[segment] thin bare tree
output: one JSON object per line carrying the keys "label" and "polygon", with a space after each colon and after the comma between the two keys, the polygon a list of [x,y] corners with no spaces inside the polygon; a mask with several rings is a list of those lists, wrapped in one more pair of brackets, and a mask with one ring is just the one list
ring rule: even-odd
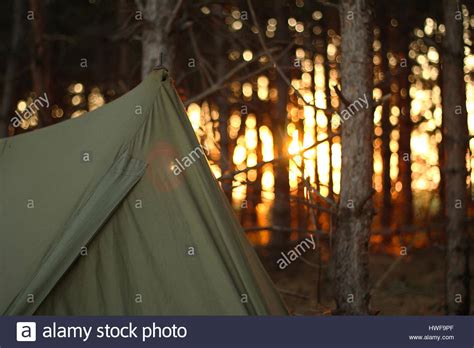
{"label": "thin bare tree", "polygon": [[[285,80],[280,76],[277,73],[275,83],[277,89],[278,97],[272,117],[272,128],[274,136],[274,142],[276,157],[280,158],[275,163],[274,171],[275,179],[275,195],[273,213],[273,225],[284,228],[289,228],[291,224],[290,197],[289,174],[289,160],[287,156],[288,149],[286,132],[287,120],[287,110],[289,86]],[[277,27],[275,39],[281,42],[287,42],[290,40],[287,22],[288,13],[287,2],[283,0],[279,0],[276,4],[277,18]],[[289,233],[281,232],[273,233],[272,240],[272,244],[277,245],[281,245],[285,243],[289,237]],[[291,58],[288,52],[280,61],[285,65],[291,64]]]}
{"label": "thin bare tree", "polygon": [[[392,185],[390,173],[391,150],[390,146],[392,127],[390,120],[392,102],[393,98],[391,97],[385,100],[382,105],[381,125],[382,129],[382,133],[381,138],[382,142],[381,147],[381,153],[383,166],[382,177],[383,198],[382,203],[381,223],[386,229],[390,229],[391,225],[392,211],[392,200],[391,193]],[[383,73],[384,79],[382,86],[382,95],[389,95],[393,79],[389,63],[389,54],[392,50],[392,33],[393,29],[387,15],[382,15],[381,18],[380,28],[382,45],[381,50],[381,69]]]}
{"label": "thin bare tree", "polygon": [[[52,73],[50,45],[46,39],[46,19],[45,2],[38,0],[30,0],[30,8],[33,16],[31,21],[32,29],[32,33],[34,44],[32,48],[33,52],[31,58],[31,70],[33,85],[33,89],[37,97],[46,93],[51,105],[51,101],[54,100],[52,84]],[[39,120],[42,126],[47,126],[54,123],[49,110],[42,109],[38,110]]]}
{"label": "thin bare tree", "polygon": [[[400,208],[402,209],[400,225],[402,229],[413,224],[413,198],[411,185],[412,181],[411,158],[411,134],[413,126],[410,113],[411,107],[411,100],[409,92],[410,86],[409,79],[412,65],[409,56],[409,47],[410,41],[409,36],[410,28],[407,24],[407,20],[400,21],[400,29],[396,31],[398,36],[397,40],[398,44],[398,54],[400,58],[400,72],[398,75],[400,90],[400,106],[401,114],[399,122],[400,122],[399,159],[399,176],[402,186],[400,201],[401,201]],[[413,10],[406,6],[403,15],[411,20]],[[409,5],[405,0],[404,5]]]}
{"label": "thin bare tree", "polygon": [[[228,128],[230,113],[229,96],[230,92],[228,87],[220,88],[220,92],[216,99],[219,110],[219,124],[218,126],[220,138],[220,164],[222,175],[228,175],[232,169],[232,160],[229,145],[230,147],[230,140],[228,132]],[[224,76],[229,69],[229,66],[226,52],[229,46],[225,36],[230,34],[225,25],[224,30],[222,24],[216,20],[213,24],[218,32],[214,35],[216,50],[216,59],[215,63],[216,71],[218,76]],[[227,179],[222,181],[222,188],[228,200],[232,203],[232,179]],[[224,8],[222,5],[216,5],[215,9],[223,12]]]}

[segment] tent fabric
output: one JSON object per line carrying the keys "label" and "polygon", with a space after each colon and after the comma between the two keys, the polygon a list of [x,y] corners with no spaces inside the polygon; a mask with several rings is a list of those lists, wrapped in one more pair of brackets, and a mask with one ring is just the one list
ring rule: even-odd
{"label": "tent fabric", "polygon": [[0,140],[0,314],[9,315],[286,315],[287,311],[272,283],[234,216],[230,206],[212,174],[203,151],[199,145],[181,102],[168,77],[165,69],[154,71],[140,84],[127,94],[100,108],[76,118],[34,132]]}

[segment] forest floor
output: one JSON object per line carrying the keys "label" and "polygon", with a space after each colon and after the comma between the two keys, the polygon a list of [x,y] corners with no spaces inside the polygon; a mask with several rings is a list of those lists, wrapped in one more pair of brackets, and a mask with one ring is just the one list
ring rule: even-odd
{"label": "forest floor", "polygon": [[[371,293],[371,309],[374,314],[385,315],[444,315],[444,251],[435,247],[427,247],[415,251],[410,255],[399,257],[379,252],[370,254],[369,266],[370,270],[370,286],[378,285]],[[292,315],[330,315],[335,306],[331,290],[331,283],[329,279],[329,268],[323,264],[321,275],[321,285],[320,304],[317,300],[317,290],[318,268],[314,266],[317,262],[316,252],[306,256],[304,262],[297,259],[284,270],[278,269],[276,262],[264,257],[264,263]],[[471,250],[470,269],[474,271],[474,254]],[[471,286],[471,299],[474,299],[474,286]],[[471,305],[471,314],[474,314],[474,305]],[[473,278],[471,270],[471,283]]]}

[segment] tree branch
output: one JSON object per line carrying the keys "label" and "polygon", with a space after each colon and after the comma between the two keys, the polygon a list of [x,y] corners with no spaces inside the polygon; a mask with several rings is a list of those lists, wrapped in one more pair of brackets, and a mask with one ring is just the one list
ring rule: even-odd
{"label": "tree branch", "polygon": [[290,88],[292,88],[296,95],[308,106],[314,107],[317,110],[327,111],[328,110],[316,107],[315,102],[311,103],[307,102],[298,89],[293,86],[290,81],[285,74],[278,64],[269,50],[262,35],[262,31],[258,23],[256,15],[251,0],[247,0],[247,2],[254,24],[257,29],[257,35],[262,49],[266,52],[270,59],[274,67],[280,76]]}
{"label": "tree branch", "polygon": [[328,137],[324,138],[324,139],[317,141],[311,145],[305,148],[296,154],[292,155],[285,156],[281,158],[274,158],[273,160],[265,161],[260,162],[255,165],[251,167],[249,167],[239,170],[233,172],[222,176],[217,180],[220,181],[228,179],[233,179],[234,176],[238,174],[247,172],[251,170],[260,168],[266,164],[268,164],[283,160],[283,159],[290,158],[302,155],[305,152],[328,140]]}
{"label": "tree branch", "polygon": [[233,68],[225,75],[220,79],[213,84],[210,88],[192,97],[185,101],[184,100],[184,105],[187,106],[192,103],[200,100],[214,93],[220,89],[233,75],[246,67],[257,60],[262,56],[266,55],[266,52],[262,52],[257,55],[250,61],[244,61],[239,64]]}
{"label": "tree branch", "polygon": [[185,0],[179,0],[176,4],[170,17],[169,18],[167,23],[165,27],[165,35],[169,35],[169,34],[171,31],[171,27],[176,17],[178,12],[184,1]]}

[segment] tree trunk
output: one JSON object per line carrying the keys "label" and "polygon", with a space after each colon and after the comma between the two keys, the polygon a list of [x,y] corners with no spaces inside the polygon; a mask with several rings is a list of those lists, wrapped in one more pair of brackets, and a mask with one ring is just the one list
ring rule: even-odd
{"label": "tree trunk", "polygon": [[4,83],[0,111],[0,138],[6,137],[8,134],[9,113],[12,112],[15,84],[15,80],[14,76],[17,68],[18,56],[21,44],[21,40],[23,35],[23,20],[25,12],[25,1],[15,1],[13,11],[13,23],[11,35],[11,45],[4,76]]}
{"label": "tree trunk", "polygon": [[372,203],[373,147],[373,104],[372,100],[373,80],[373,48],[373,16],[374,8],[371,0],[342,0],[340,16],[341,16],[342,58],[341,64],[342,92],[345,98],[342,108],[348,108],[348,104],[365,97],[369,107],[358,108],[357,112],[342,124],[342,158],[341,189],[335,236],[334,255],[334,291],[337,308],[337,313],[350,314],[369,314],[368,259],[368,245],[373,212]]}
{"label": "tree trunk", "polygon": [[173,64],[175,57],[175,46],[172,38],[166,29],[168,21],[172,14],[176,1],[168,0],[143,0],[145,1],[136,0],[140,10],[141,3],[144,2],[143,11],[143,17],[144,19],[142,37],[142,78],[144,78],[157,66],[165,66],[172,75],[173,73]]}
{"label": "tree trunk", "polygon": [[[220,166],[222,175],[228,175],[232,169],[232,164],[229,149],[229,143],[230,141],[228,131],[228,126],[230,113],[229,102],[229,89],[226,87],[220,89],[220,93],[217,97],[217,103],[219,111],[219,126],[218,126],[220,138]],[[222,58],[227,56],[226,52],[227,46],[224,33],[215,34],[216,46],[216,71],[218,76],[224,76],[228,70],[227,59]],[[222,185],[223,190],[228,200],[232,203],[232,189],[233,179],[223,180]],[[216,27],[215,30],[221,30],[221,27]],[[230,34],[227,31],[226,34]]]}
{"label": "tree trunk", "polygon": [[[391,111],[392,105],[396,105],[397,99],[394,91],[392,91],[392,85],[394,82],[393,76],[389,62],[389,53],[394,53],[395,35],[395,28],[390,24],[391,12],[387,9],[386,13],[380,17],[381,43],[382,41],[381,54],[381,69],[384,79],[382,83],[382,95],[385,96],[391,94],[385,101],[382,106],[381,123],[382,130],[381,141],[381,154],[383,167],[382,178],[382,182],[383,194],[381,224],[386,230],[390,231],[392,219],[392,212],[393,208],[391,190],[392,192],[392,183],[390,173],[390,167],[392,151],[390,147],[391,135],[393,127],[390,121]],[[390,242],[392,235],[387,232],[384,236],[384,242]]]}
{"label": "tree trunk", "polygon": [[[332,109],[331,97],[334,92],[331,91],[330,80],[330,71],[332,66],[336,67],[336,61],[330,61],[327,49],[330,39],[329,41],[328,31],[333,28],[335,31],[338,26],[337,21],[337,17],[332,15],[331,16],[328,10],[324,17],[322,25],[323,51],[322,53],[324,57],[324,77],[325,83],[326,105],[326,109]],[[334,172],[333,163],[332,148],[334,141],[335,134],[332,129],[332,123],[333,113],[329,111],[326,115],[328,118],[328,127],[327,129],[329,145],[329,163],[330,173],[328,186],[330,199],[334,199],[334,180],[333,176]]]}
{"label": "tree trunk", "polygon": [[[391,192],[390,162],[391,157],[390,142],[391,125],[390,120],[390,98],[383,103],[381,123],[382,125],[382,132],[381,141],[382,139],[381,151],[383,166],[382,179],[383,195],[381,224],[386,228],[390,228],[391,224],[391,213],[392,209]],[[386,70],[386,78],[389,78],[390,73]]]}
{"label": "tree trunk", "polygon": [[410,59],[408,55],[409,49],[409,29],[406,25],[402,24],[403,28],[400,37],[400,67],[401,71],[399,77],[401,114],[400,121],[399,159],[399,174],[402,186],[400,201],[401,214],[400,215],[401,219],[400,224],[402,229],[413,224],[413,198],[411,184],[412,184],[411,157],[411,134],[413,126],[411,118],[411,101],[409,92],[410,86],[409,78],[411,69]]}
{"label": "tree trunk", "polygon": [[[118,80],[118,87],[121,94],[126,93],[130,88],[132,77],[133,70],[130,68],[133,63],[130,58],[131,45],[126,37],[121,37],[116,47],[117,53],[116,73],[117,73],[116,79]],[[117,3],[117,27],[123,27],[124,23],[127,23],[129,19],[131,11],[130,6],[128,0],[118,0]]]}
{"label": "tree trunk", "polygon": [[442,69],[443,79],[442,91],[443,95],[444,149],[445,166],[446,224],[447,244],[446,305],[447,313],[460,315],[469,313],[469,266],[468,258],[469,252],[468,248],[469,244],[466,221],[467,217],[467,199],[466,178],[467,174],[466,163],[466,154],[468,143],[467,118],[465,102],[466,95],[464,82],[463,63],[464,54],[463,47],[463,32],[462,17],[458,13],[457,2],[452,0],[443,0],[444,18],[446,29],[443,48],[443,65]]}
{"label": "tree trunk", "polygon": [[[54,98],[52,86],[51,67],[51,59],[49,47],[45,39],[45,18],[44,3],[40,0],[30,0],[31,12],[32,10],[35,18],[31,20],[32,26],[32,31],[34,43],[31,67],[33,86],[36,98],[46,93],[51,107]],[[52,124],[53,120],[48,109],[42,108],[44,109],[38,110],[39,120],[42,126],[47,126]]]}
{"label": "tree trunk", "polygon": [[[286,137],[288,92],[289,87],[281,77],[276,74],[276,87],[278,95],[277,101],[275,105],[275,110],[272,114],[272,127],[276,157],[280,158],[280,161],[276,161],[274,169],[275,181],[275,195],[273,213],[273,225],[288,228],[291,226],[291,215],[289,193],[289,161],[286,156],[288,156],[288,137]],[[288,42],[290,38],[286,18],[288,13],[285,6],[285,1],[281,0],[279,2],[277,28],[275,40],[283,42]],[[282,245],[289,239],[289,233],[279,231],[272,234],[272,245]],[[280,61],[287,65],[291,64],[291,58],[289,54],[281,58]]]}

